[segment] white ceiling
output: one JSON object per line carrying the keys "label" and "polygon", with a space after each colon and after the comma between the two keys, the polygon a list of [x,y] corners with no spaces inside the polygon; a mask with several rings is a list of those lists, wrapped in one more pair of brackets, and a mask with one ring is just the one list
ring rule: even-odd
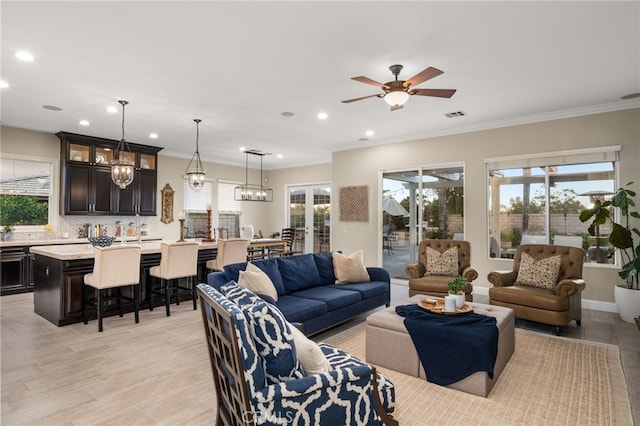
{"label": "white ceiling", "polygon": [[[204,161],[244,165],[244,155],[238,151],[240,146],[283,155],[264,158],[265,170],[331,161],[331,151],[581,114],[640,106],[640,99],[620,100],[623,95],[640,92],[640,1],[612,2],[404,2],[400,1],[356,2],[15,2],[1,1],[1,76],[11,87],[2,89],[2,125],[54,133],[62,130],[119,140],[121,113],[109,114],[104,110],[119,99],[127,99],[125,134],[128,141],[164,147],[163,154],[190,158],[195,148],[195,118],[200,118],[200,151]],[[362,75],[383,83],[393,79],[388,67],[394,63],[405,65],[399,79],[407,79],[430,65],[445,73],[416,87],[458,89],[451,99],[412,96],[403,109],[391,112],[383,99],[372,98],[344,105],[342,100],[378,93],[379,89],[350,79]],[[16,50],[29,50],[36,58],[28,64],[14,58]],[[464,110],[465,117],[445,118],[445,113]],[[41,108],[50,104],[64,109],[58,113]],[[330,117],[322,122],[315,117],[322,110]],[[363,141],[366,130],[374,130],[375,136]],[[89,128],[78,125],[80,119],[90,120]],[[148,139],[150,131],[160,134],[157,140]],[[284,111],[296,113],[292,118],[280,115]]]}

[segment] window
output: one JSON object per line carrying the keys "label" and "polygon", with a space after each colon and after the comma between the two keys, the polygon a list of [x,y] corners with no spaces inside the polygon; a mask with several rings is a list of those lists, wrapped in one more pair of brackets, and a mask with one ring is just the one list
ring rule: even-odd
{"label": "window", "polygon": [[464,239],[464,164],[455,163],[430,166],[412,170],[387,171],[382,174],[382,238],[383,266],[389,270],[393,278],[408,279],[405,269],[407,263],[416,263],[418,256],[418,243],[423,239]]}
{"label": "window", "polygon": [[211,204],[213,197],[213,182],[205,180],[203,188],[198,191],[194,191],[188,184],[188,180],[184,180],[183,186],[184,190],[185,233],[186,238],[205,238],[207,230],[207,217],[206,208],[207,204]]}
{"label": "window", "polygon": [[54,160],[14,157],[0,157],[0,225],[13,225],[26,230],[30,226],[36,226],[41,230],[41,225],[57,223],[56,201],[52,195]]}
{"label": "window", "polygon": [[588,252],[587,261],[602,263],[613,262],[608,256],[607,241],[608,225],[600,226],[600,237],[590,236],[587,231],[588,223],[582,223],[579,218],[581,211],[592,206],[595,199],[605,199],[612,194],[617,186],[617,175],[619,146],[559,153],[550,153],[533,156],[486,160],[489,185],[489,257],[512,258],[518,245],[527,243],[569,245],[583,248]]}
{"label": "window", "polygon": [[218,202],[217,211],[218,217],[216,234],[221,238],[228,238],[239,237],[240,217],[242,209],[242,202],[234,200],[234,188],[242,183],[236,182],[218,181]]}

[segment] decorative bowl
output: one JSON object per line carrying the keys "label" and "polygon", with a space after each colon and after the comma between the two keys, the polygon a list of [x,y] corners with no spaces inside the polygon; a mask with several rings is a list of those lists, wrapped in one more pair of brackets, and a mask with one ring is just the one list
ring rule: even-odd
{"label": "decorative bowl", "polygon": [[89,237],[88,239],[90,243],[94,246],[103,247],[111,246],[114,241],[115,241],[115,237],[103,236],[99,236],[101,237]]}

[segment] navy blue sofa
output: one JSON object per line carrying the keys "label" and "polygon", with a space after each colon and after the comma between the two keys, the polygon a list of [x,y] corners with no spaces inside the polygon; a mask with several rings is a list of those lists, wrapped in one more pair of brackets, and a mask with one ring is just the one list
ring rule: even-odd
{"label": "navy blue sofa", "polygon": [[[266,300],[276,305],[288,321],[302,323],[305,334],[311,335],[340,323],[354,316],[383,305],[390,306],[390,274],[382,267],[367,267],[371,282],[335,284],[336,280],[333,267],[332,253],[314,253],[253,261],[252,263],[266,273],[274,284],[278,294],[277,302],[268,296],[260,295]],[[246,269],[246,262],[226,265],[223,272],[213,272],[208,275],[208,284],[218,289],[230,281],[238,282],[239,271]]]}

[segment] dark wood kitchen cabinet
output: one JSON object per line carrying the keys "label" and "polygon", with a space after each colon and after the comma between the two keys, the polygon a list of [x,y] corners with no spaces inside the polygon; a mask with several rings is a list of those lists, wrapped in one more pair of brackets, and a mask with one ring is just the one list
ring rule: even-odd
{"label": "dark wood kitchen cabinet", "polygon": [[0,295],[4,295],[28,292],[33,290],[33,286],[32,265],[33,255],[29,253],[29,246],[15,246],[13,247],[0,247]]}
{"label": "dark wood kitchen cabinet", "polygon": [[148,216],[156,215],[157,193],[157,154],[162,148],[132,143],[128,143],[131,152],[121,152],[134,164],[135,173],[133,183],[123,190],[112,182],[110,166],[118,141],[64,132],[56,133],[61,142],[61,214],[68,215],[129,215],[138,214]]}

